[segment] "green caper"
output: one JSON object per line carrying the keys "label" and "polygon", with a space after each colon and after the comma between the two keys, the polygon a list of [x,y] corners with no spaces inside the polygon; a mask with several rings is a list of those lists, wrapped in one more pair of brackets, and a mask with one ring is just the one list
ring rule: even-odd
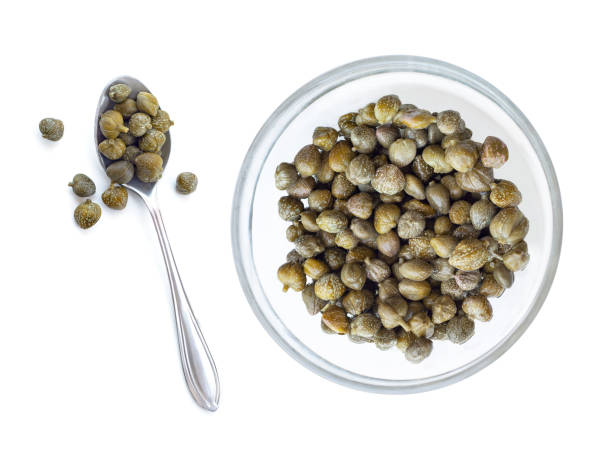
{"label": "green caper", "polygon": [[114,182],[120,184],[125,184],[129,183],[132,179],[134,175],[134,166],[132,163],[125,160],[114,162],[106,168],[106,173],[109,178]]}
{"label": "green caper", "polygon": [[465,172],[459,172],[455,173],[455,177],[458,187],[465,191],[478,193],[490,191],[491,185],[493,181],[493,173],[492,169],[484,167],[481,163],[477,163],[472,169]]}
{"label": "green caper", "polygon": [[388,264],[379,259],[367,257],[364,261],[367,278],[373,281],[378,283],[383,281],[391,275],[391,270]]}
{"label": "green caper", "polygon": [[126,133],[130,130],[124,125],[122,113],[114,110],[108,110],[101,115],[99,122],[99,126],[102,133],[107,139],[114,139],[118,137],[120,133]]}
{"label": "green caper", "polygon": [[347,228],[348,224],[348,219],[345,214],[337,210],[324,210],[318,215],[316,222],[320,229],[327,232],[334,233],[334,234],[343,230]]}
{"label": "green caper", "polygon": [[131,88],[126,84],[121,83],[110,86],[108,93],[109,98],[115,103],[121,103],[125,101],[129,96],[131,92]]}
{"label": "green caper", "polygon": [[318,255],[325,250],[325,246],[320,237],[308,234],[306,234],[299,237],[295,240],[295,247],[297,251],[302,257],[306,258],[310,258]]}
{"label": "green caper", "polygon": [[489,198],[492,203],[501,208],[512,207],[518,206],[522,200],[522,196],[516,185],[510,181],[505,180],[501,180],[491,184],[491,191],[489,195]]}
{"label": "green caper", "polygon": [[488,136],[483,143],[480,157],[482,162],[485,167],[494,168],[500,168],[508,159],[508,149],[504,142],[497,138],[492,136]]}
{"label": "green caper", "polygon": [[380,125],[376,130],[376,137],[379,144],[384,148],[389,148],[400,136],[399,129],[391,124]]}
{"label": "green caper", "polygon": [[174,122],[170,118],[169,114],[166,111],[159,109],[156,115],[151,118],[151,124],[152,128],[164,133],[168,132],[170,127],[174,125]]}
{"label": "green caper", "polygon": [[529,222],[519,209],[515,207],[508,207],[500,210],[491,221],[489,229],[491,236],[496,239],[499,243],[512,245],[521,241],[527,234],[529,227]]}
{"label": "green caper", "polygon": [[306,145],[297,153],[294,159],[294,164],[297,171],[302,177],[307,177],[315,175],[319,172],[321,165],[321,153],[315,145]]}
{"label": "green caper", "polygon": [[475,325],[473,321],[467,316],[455,316],[448,321],[447,328],[447,336],[450,341],[456,344],[463,344],[471,338],[474,334]]}
{"label": "green caper", "polygon": [[327,248],[324,254],[324,258],[331,270],[335,271],[341,268],[345,262],[346,258],[346,252],[340,248]]}
{"label": "green caper", "polygon": [[486,296],[482,295],[472,295],[463,300],[462,306],[462,310],[472,319],[478,320],[483,322],[490,321],[492,317],[492,307],[489,301]]}
{"label": "green caper", "polygon": [[385,256],[390,258],[394,258],[398,254],[401,244],[400,240],[396,232],[390,231],[384,234],[379,234],[376,240],[376,245],[379,252],[381,256]]}
{"label": "green caper", "polygon": [[326,151],[330,151],[336,142],[338,137],[338,132],[334,129],[330,127],[317,127],[314,131],[312,136],[314,145]]}
{"label": "green caper", "polygon": [[[321,321],[330,329],[334,332],[338,334],[346,334],[349,330],[349,321],[344,310],[342,308],[335,305],[326,305],[322,312]],[[315,292],[316,290],[316,283],[315,285]]]}
{"label": "green caper", "polygon": [[151,120],[151,116],[141,112],[139,112],[134,114],[130,117],[128,125],[130,134],[136,137],[140,137],[144,135],[148,130],[152,129]]}
{"label": "green caper", "polygon": [[331,208],[333,204],[333,198],[330,190],[324,189],[319,189],[317,190],[313,190],[308,197],[308,205],[311,210],[318,212]]}
{"label": "green caper", "polygon": [[431,320],[428,315],[424,310],[413,315],[408,321],[411,331],[415,336],[420,337],[432,337],[434,330],[434,324]]}
{"label": "green caper", "polygon": [[305,178],[299,177],[295,183],[287,188],[287,193],[291,196],[296,198],[303,199],[307,198],[315,187],[316,183],[315,179],[311,176]]}
{"label": "green caper", "polygon": [[73,178],[72,182],[69,183],[68,186],[72,187],[73,191],[77,196],[82,197],[87,197],[93,195],[96,191],[96,187],[94,182],[87,176],[83,174],[76,174]]}
{"label": "green caper", "polygon": [[372,292],[366,289],[360,290],[351,290],[342,298],[342,306],[350,315],[356,316],[371,308],[374,304],[374,296]]}
{"label": "green caper", "polygon": [[279,267],[277,273],[277,277],[282,284],[284,293],[291,287],[294,291],[302,291],[306,286],[306,277],[303,271],[301,264],[297,262],[288,262]]}
{"label": "green caper", "polygon": [[403,167],[407,166],[415,159],[417,151],[417,146],[415,140],[403,138],[401,139],[396,139],[389,147],[389,160],[398,167]]}
{"label": "green caper", "polygon": [[129,98],[124,101],[120,103],[114,105],[113,109],[118,112],[122,115],[124,119],[128,119],[134,114],[138,112],[136,101]]}
{"label": "green caper", "polygon": [[407,349],[404,353],[406,359],[413,363],[420,363],[431,354],[433,347],[432,341],[425,337],[417,337]]}
{"label": "green caper", "polygon": [[[450,296],[446,295],[440,295],[435,298],[432,303],[431,309],[432,315],[432,322],[435,324],[440,324],[448,321],[456,315],[457,311],[457,307],[455,302]],[[432,334],[435,333],[435,327]]]}
{"label": "green caper", "polygon": [[182,172],[177,176],[176,183],[176,188],[177,192],[184,194],[189,194],[195,191],[197,187],[198,183],[198,178],[194,173],[188,172]]}
{"label": "green caper", "polygon": [[39,123],[39,130],[43,138],[53,141],[57,141],[61,139],[63,135],[64,131],[64,125],[62,121],[58,119],[52,118],[43,118]]}
{"label": "green caper", "polygon": [[339,276],[334,273],[327,273],[315,282],[315,294],[323,300],[332,301],[338,300],[343,295],[346,290],[346,286],[342,282]]}
{"label": "green caper", "polygon": [[375,335],[382,326],[380,319],[374,315],[370,313],[364,313],[357,316],[351,321],[350,326],[350,331],[351,335],[353,335],[364,338],[371,341]]}
{"label": "green caper", "polygon": [[329,268],[325,262],[316,258],[312,257],[307,259],[303,263],[303,269],[305,274],[314,280],[321,278],[322,276],[330,271]]}
{"label": "green caper", "polygon": [[371,215],[373,211],[374,206],[374,202],[372,196],[365,192],[360,192],[353,195],[349,198],[347,203],[347,207],[350,213],[355,216],[362,219],[368,219]]}
{"label": "green caper", "polygon": [[386,164],[377,169],[374,176],[371,181],[372,186],[378,193],[389,195],[394,195],[402,191],[405,186],[405,177],[401,170],[395,164]]}
{"label": "green caper", "polygon": [[304,210],[300,215],[300,223],[305,230],[309,232],[319,232],[320,230],[319,226],[317,225],[316,220],[318,213],[312,210]]}
{"label": "green caper", "polygon": [[364,125],[357,125],[351,132],[350,140],[355,150],[360,153],[366,154],[371,153],[375,149],[377,141],[376,134],[374,129],[368,126]]}
{"label": "green caper", "polygon": [[461,290],[466,291],[471,291],[477,287],[481,280],[481,272],[477,270],[471,271],[466,271],[458,270],[455,274],[454,278],[457,285]]}
{"label": "green caper", "polygon": [[155,96],[148,92],[141,91],[137,95],[136,99],[138,110],[147,114],[152,117],[156,116],[159,108],[159,104]]}
{"label": "green caper", "polygon": [[508,251],[503,255],[503,262],[506,267],[510,270],[514,272],[523,270],[529,262],[530,257],[528,251],[527,242],[522,241],[515,245]]}
{"label": "green caper", "polygon": [[434,169],[425,162],[422,155],[417,155],[411,165],[412,171],[422,182],[428,182],[434,173]]}
{"label": "green caper", "polygon": [[373,126],[377,126],[378,122],[375,115],[375,103],[370,103],[358,110],[358,114],[355,118],[355,123],[360,126],[362,125]]}
{"label": "green caper", "polygon": [[125,151],[122,157],[123,160],[133,163],[135,162],[136,157],[143,153],[137,146],[131,145],[126,147]]}
{"label": "green caper", "polygon": [[83,229],[87,229],[95,225],[100,218],[101,214],[101,209],[99,205],[93,202],[89,198],[77,206],[74,212],[74,218],[79,227]]}
{"label": "green caper", "polygon": [[400,110],[395,117],[394,120],[399,123],[409,128],[417,130],[425,129],[431,124],[436,122],[436,117],[434,116],[428,111],[420,109],[408,110]]}
{"label": "green caper", "polygon": [[385,351],[391,348],[396,345],[396,336],[394,330],[388,329],[381,327],[376,333],[373,337],[373,341],[379,350]]}
{"label": "green caper", "polygon": [[470,208],[469,214],[471,223],[476,230],[482,230],[488,227],[493,217],[497,212],[497,208],[492,202],[485,198],[483,198],[475,202]]}
{"label": "green caper", "polygon": [[166,141],[166,137],[165,134],[155,129],[149,129],[139,140],[138,146],[142,151],[147,152],[151,152],[155,153],[160,152]]}
{"label": "green caper", "polygon": [[357,185],[370,183],[374,176],[376,169],[374,164],[370,158],[365,154],[361,154],[350,161],[346,174],[348,180]]}
{"label": "green caper", "polygon": [[338,120],[338,126],[341,132],[344,137],[349,138],[351,132],[353,128],[357,126],[356,121],[357,113],[352,112],[342,115]]}
{"label": "green caper", "polygon": [[102,200],[107,207],[117,210],[121,210],[125,208],[127,203],[128,197],[127,189],[125,187],[118,185],[112,182],[109,187],[102,195]]}
{"label": "green caper", "polygon": [[331,192],[334,197],[340,199],[348,199],[352,195],[356,188],[354,184],[349,181],[344,173],[338,173],[334,178],[331,188]]}
{"label": "green caper", "polygon": [[410,210],[402,214],[398,221],[397,232],[400,238],[407,239],[420,236],[423,232],[426,225],[424,217],[420,212]]}
{"label": "green caper", "polygon": [[374,110],[374,114],[376,119],[379,124],[391,123],[395,116],[398,112],[401,105],[401,101],[397,95],[387,95],[380,98],[375,105]]}
{"label": "green caper", "polygon": [[139,180],[146,183],[158,181],[161,178],[163,170],[163,160],[160,155],[153,153],[143,153],[135,158],[136,176]]}
{"label": "green caper", "polygon": [[345,140],[342,140],[334,144],[329,154],[329,158],[328,162],[332,170],[338,173],[342,173],[346,171],[350,162],[355,156],[355,152],[353,152],[349,142]]}
{"label": "green caper", "polygon": [[459,141],[447,149],[445,155],[445,161],[453,168],[459,172],[465,173],[466,172],[473,168],[478,160],[479,155],[477,146],[472,141]]}
{"label": "green caper", "polygon": [[451,110],[446,110],[438,113],[437,119],[436,123],[440,132],[445,135],[450,135],[462,132],[465,128],[465,124],[458,112]]}
{"label": "green caper", "polygon": [[448,189],[444,185],[431,181],[427,187],[425,192],[427,201],[436,212],[437,214],[444,215],[449,213],[450,205],[450,195]]}
{"label": "green caper", "polygon": [[107,158],[111,160],[116,160],[121,159],[125,152],[126,146],[123,140],[115,138],[109,138],[99,143],[98,148],[99,152]]}
{"label": "green caper", "polygon": [[323,307],[325,306],[326,302],[317,297],[314,292],[314,284],[310,283],[302,291],[302,299],[304,303],[305,307],[307,311],[310,315],[315,315],[320,312]]}
{"label": "green caper", "polygon": [[275,173],[275,184],[277,189],[281,190],[285,190],[296,182],[298,178],[297,172],[295,168],[292,164],[286,163],[282,163],[277,166]]}

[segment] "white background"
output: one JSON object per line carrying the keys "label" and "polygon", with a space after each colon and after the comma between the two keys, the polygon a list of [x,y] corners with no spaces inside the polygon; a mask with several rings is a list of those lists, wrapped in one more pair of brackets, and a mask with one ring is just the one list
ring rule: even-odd
{"label": "white background", "polygon": [[[612,112],[609,13],[602,2],[462,2],[440,0],[431,2],[203,2],[16,2],[4,6],[0,20],[0,201],[0,448],[332,447],[427,447],[606,446],[609,434],[611,305],[609,216]],[[506,354],[483,371],[451,387],[412,396],[375,395],[344,388],[312,374],[286,355],[263,330],[244,299],[233,265],[229,229],[232,194],[238,171],[249,144],[268,115],[294,90],[320,73],[352,60],[383,54],[414,54],[446,60],[482,76],[508,95],[534,124],[548,148],[559,177],[564,204],[564,245],[559,269],[547,302],[528,331]],[[73,224],[72,213],[77,201],[66,185],[75,172],[88,173],[103,192],[106,181],[94,151],[92,126],[96,101],[104,84],[121,73],[141,78],[175,119],[172,157],[159,189],[167,226],[185,285],[219,368],[222,384],[221,408],[213,414],[202,411],[190,400],[180,370],[166,276],[150,220],[142,204],[133,195],[123,213],[103,208],[102,220],[90,231],[82,231]],[[36,124],[45,115],[64,119],[66,136],[56,144],[41,140]],[[200,189],[188,198],[173,192],[174,176],[187,169],[200,175]]]}

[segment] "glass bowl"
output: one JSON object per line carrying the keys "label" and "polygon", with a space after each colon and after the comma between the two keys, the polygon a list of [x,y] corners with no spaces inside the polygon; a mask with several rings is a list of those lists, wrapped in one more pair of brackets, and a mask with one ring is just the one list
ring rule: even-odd
{"label": "glass bowl", "polygon": [[[414,393],[440,387],[458,381],[484,368],[504,353],[523,333],[535,317],[545,299],[553,280],[559,259],[562,236],[562,210],[559,188],[553,167],[543,143],[529,121],[508,98],[488,82],[461,68],[441,61],[411,56],[386,56],[361,60],[339,67],[316,78],[299,89],[277,108],[259,131],[246,156],[239,175],[233,202],[232,239],[235,263],[243,290],[256,316],[275,341],[292,357],[315,373],[346,386],[381,393]],[[497,178],[509,179],[516,183],[524,195],[521,209],[531,222],[527,238],[531,259],[527,268],[517,274],[514,285],[500,298],[492,298],[494,316],[489,323],[477,322],[475,335],[462,346],[445,341],[434,341],[433,353],[420,364],[410,364],[396,348],[382,352],[372,344],[359,345],[351,343],[346,336],[326,335],[320,329],[320,317],[307,315],[299,293],[291,291],[284,293],[275,273],[293,247],[285,238],[286,223],[277,215],[277,199],[284,194],[274,188],[274,170],[281,161],[293,161],[295,153],[303,146],[310,143],[315,126],[337,126],[337,118],[389,93],[398,94],[403,101],[434,111],[449,109],[458,110],[474,134],[473,140],[481,141],[488,135],[494,135],[506,142],[510,150],[510,159],[505,166],[495,172]]]}

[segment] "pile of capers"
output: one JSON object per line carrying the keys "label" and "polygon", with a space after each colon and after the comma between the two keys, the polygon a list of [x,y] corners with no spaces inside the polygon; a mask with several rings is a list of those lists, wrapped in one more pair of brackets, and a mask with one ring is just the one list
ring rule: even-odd
{"label": "pile of capers", "polygon": [[486,322],[492,319],[492,306],[489,298],[498,298],[514,283],[514,273],[525,268],[529,260],[526,236],[530,224],[518,207],[523,197],[514,182],[494,178],[493,170],[504,165],[509,157],[508,148],[500,138],[489,136],[482,143],[471,140],[472,134],[458,112],[449,110],[433,113],[411,104],[403,104],[397,95],[386,95],[377,101],[340,117],[337,130],[331,127],[316,127],[311,143],[299,150],[292,163],[282,162],[275,170],[275,186],[287,193],[277,202],[280,218],[290,223],[285,236],[295,246],[276,273],[285,290],[300,291],[309,315],[321,314],[321,327],[324,332],[347,335],[355,343],[373,342],[381,351],[396,346],[410,362],[419,363],[431,354],[434,340],[446,340],[461,345],[474,336],[475,320]]}

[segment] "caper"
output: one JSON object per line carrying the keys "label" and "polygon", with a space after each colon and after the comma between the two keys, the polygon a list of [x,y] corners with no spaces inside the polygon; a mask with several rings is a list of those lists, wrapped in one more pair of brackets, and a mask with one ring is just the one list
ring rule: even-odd
{"label": "caper", "polygon": [[355,216],[362,219],[368,219],[371,215],[373,211],[374,205],[374,201],[372,197],[369,193],[364,192],[360,192],[353,195],[349,198],[347,203],[347,207],[350,213]]}
{"label": "caper", "polygon": [[402,263],[399,267],[399,271],[402,277],[414,281],[423,281],[430,277],[433,271],[432,265],[428,262],[423,260],[417,259],[413,259]]}
{"label": "caper", "polygon": [[356,290],[360,290],[364,287],[366,280],[366,275],[365,268],[363,264],[359,262],[351,262],[345,264],[342,268],[340,275],[342,281],[349,289]]}
{"label": "caper", "polygon": [[399,289],[402,296],[413,301],[417,301],[421,300],[429,295],[431,291],[431,285],[426,281],[415,281],[408,279],[403,279],[399,284]]}
{"label": "caper", "polygon": [[417,151],[417,146],[415,141],[411,139],[405,139],[396,139],[389,147],[389,160],[398,167],[406,167],[415,159]]}
{"label": "caper", "polygon": [[327,232],[334,233],[334,234],[343,230],[347,228],[348,224],[348,219],[345,214],[337,210],[325,210],[321,212],[317,218],[316,222],[320,229]]}
{"label": "caper", "polygon": [[310,315],[315,315],[320,312],[323,307],[325,306],[326,302],[317,297],[314,292],[314,284],[310,283],[302,291],[302,299],[304,304],[307,311]]}
{"label": "caper", "polygon": [[371,159],[366,154],[361,154],[350,161],[348,168],[346,172],[347,179],[356,185],[363,184],[368,184],[374,177],[376,169]]}
{"label": "caper", "polygon": [[355,120],[357,116],[357,113],[352,112],[342,115],[338,120],[338,126],[341,132],[346,138],[350,137],[351,130],[356,126]]}
{"label": "caper", "polygon": [[346,252],[339,248],[329,248],[325,250],[324,257],[326,262],[331,270],[335,271],[341,268],[345,261],[346,256]]}
{"label": "caper", "polygon": [[111,160],[116,160],[121,159],[124,154],[126,149],[126,145],[122,140],[114,138],[110,138],[103,141],[99,143],[98,148],[99,152],[103,154],[107,158]]}
{"label": "caper", "polygon": [[417,155],[411,165],[412,171],[422,182],[428,182],[431,177],[432,177],[434,173],[433,168],[426,163],[421,155]]}
{"label": "caper", "polygon": [[[296,220],[304,209],[303,203],[299,199],[288,196],[284,196],[279,199],[278,204],[278,211],[279,215],[283,220],[287,221],[291,221]],[[149,156],[152,153],[146,153],[138,157]]]}
{"label": "caper", "polygon": [[114,182],[120,184],[125,184],[129,183],[132,179],[134,175],[134,166],[132,163],[125,160],[114,162],[107,166],[106,171],[107,176]]}
{"label": "caper", "polygon": [[126,100],[129,96],[131,92],[131,88],[127,85],[122,83],[111,85],[108,92],[108,96],[113,102],[117,103],[121,103]]}
{"label": "caper", "polygon": [[351,132],[350,138],[354,150],[360,153],[367,154],[371,153],[375,149],[377,142],[376,133],[374,129],[368,126],[364,125],[357,125]]}
{"label": "caper", "polygon": [[331,208],[333,204],[333,200],[332,195],[330,190],[324,189],[319,189],[317,190],[313,190],[308,197],[308,204],[310,209],[314,211],[319,212]]}
{"label": "caper", "polygon": [[364,259],[365,267],[367,278],[377,283],[381,282],[390,276],[391,276],[391,270],[388,264],[379,259],[368,257]]}
{"label": "caper", "polygon": [[407,331],[401,327],[395,330],[396,338],[396,348],[402,352],[405,352],[407,348],[411,345],[416,338],[409,330]]}
{"label": "caper", "polygon": [[405,184],[404,191],[409,195],[416,199],[421,200],[426,199],[425,189],[420,179],[415,176],[411,174],[405,174]]}
{"label": "caper", "polygon": [[330,151],[336,142],[338,137],[338,132],[334,129],[330,127],[318,127],[314,130],[312,138],[314,145],[326,151]]}
{"label": "caper", "polygon": [[410,332],[410,326],[405,322],[403,318],[403,314],[399,313],[393,306],[386,302],[378,302],[377,309],[378,314],[381,320],[383,326],[388,329],[392,329],[400,325],[406,332]]}
{"label": "caper", "polygon": [[164,133],[154,129],[149,129],[139,140],[138,146],[142,151],[147,152],[154,152],[152,153],[160,152],[166,141],[166,137]]}
{"label": "caper", "polygon": [[134,114],[138,112],[136,101],[133,99],[128,98],[122,102],[114,105],[113,109],[118,112],[122,115],[124,119],[128,119]]}
{"label": "caper", "polygon": [[430,355],[432,351],[433,347],[432,341],[425,337],[417,337],[407,349],[404,353],[406,359],[413,363],[420,363]]}
{"label": "caper", "polygon": [[329,164],[329,152],[323,152],[321,159],[321,166],[318,173],[316,174],[316,178],[319,183],[326,184],[332,182],[336,174],[331,168]]}
{"label": "caper", "polygon": [[520,271],[524,269],[527,265],[529,261],[530,257],[528,252],[528,248],[526,242],[521,241],[510,249],[510,250],[503,255],[503,262],[506,267],[513,272]]}
{"label": "caper", "polygon": [[350,331],[352,335],[355,335],[369,340],[373,339],[378,331],[382,326],[380,319],[374,315],[369,313],[365,313],[357,316],[351,321],[350,326]]}
{"label": "caper", "polygon": [[485,322],[490,321],[492,317],[492,307],[489,301],[486,296],[482,295],[472,295],[465,298],[462,304],[462,309],[466,314],[469,317],[474,320],[477,320]]}
{"label": "caper", "polygon": [[437,119],[436,123],[440,132],[445,135],[450,135],[462,132],[465,128],[465,124],[461,118],[460,114],[458,112],[451,110],[446,110],[438,113]]}
{"label": "caper", "polygon": [[382,194],[393,195],[402,191],[405,186],[405,179],[404,175],[396,165],[390,164],[386,164],[377,169],[371,183],[373,188],[378,192]]}
{"label": "caper", "polygon": [[442,258],[449,258],[452,254],[458,243],[458,239],[452,236],[448,235],[439,235],[434,237],[430,240],[430,244],[437,255]]}
{"label": "caper", "polygon": [[474,321],[467,316],[455,316],[448,321],[446,333],[449,340],[456,344],[463,344],[473,336],[475,327]]}
{"label": "caper", "polygon": [[339,247],[349,250],[355,248],[359,244],[359,240],[350,229],[345,229],[335,234],[335,244]]}
{"label": "caper", "polygon": [[277,189],[281,190],[285,190],[296,182],[298,178],[297,172],[293,164],[283,162],[276,167],[275,174],[275,185]]}
{"label": "caper", "polygon": [[[336,305],[328,305],[323,309],[321,318],[322,322],[330,329],[334,332],[338,334],[346,334],[349,330],[349,321],[344,310]],[[316,289],[316,283],[315,285],[315,291]]]}
{"label": "caper", "polygon": [[130,134],[136,137],[140,137],[144,135],[148,130],[152,129],[151,120],[151,116],[141,112],[139,112],[134,114],[130,117],[128,125]]}
{"label": "caper", "polygon": [[452,200],[457,200],[463,197],[465,193],[458,184],[455,176],[451,175],[447,175],[443,177],[440,182],[449,190],[450,196]]}
{"label": "caper", "polygon": [[457,283],[454,277],[448,279],[443,281],[440,286],[440,291],[443,295],[447,295],[451,297],[456,300],[460,300],[466,297],[467,292],[461,289]]}
{"label": "caper", "polygon": [[477,270],[483,266],[488,261],[489,253],[485,244],[481,241],[474,238],[468,238],[459,242],[449,258],[449,263],[456,268],[463,271],[472,271]]}
{"label": "caper", "polygon": [[321,278],[324,274],[328,273],[330,270],[326,263],[318,259],[312,257],[305,260],[303,264],[303,269],[305,274],[314,280]]}
{"label": "caper", "polygon": [[437,256],[431,245],[430,241],[435,235],[431,232],[432,235],[427,234],[427,229],[423,235],[418,237],[410,238],[408,243],[411,251],[414,257],[426,260],[434,260]]}
{"label": "caper", "polygon": [[402,125],[415,130],[428,128],[429,124],[436,123],[436,117],[434,116],[428,111],[420,109],[408,110],[400,110],[395,116],[394,120]]}
{"label": "caper", "polygon": [[401,105],[401,102],[398,96],[394,95],[387,95],[380,98],[377,102],[374,109],[374,113],[375,117],[380,124],[390,123],[398,112]]}
{"label": "caper", "polygon": [[297,153],[294,159],[294,164],[298,173],[303,177],[313,176],[319,172],[321,165],[321,154],[317,147],[313,145],[306,145]]}
{"label": "caper", "polygon": [[436,123],[434,123],[429,125],[427,129],[428,143],[431,144],[440,144],[443,138],[444,138],[444,134],[441,133]]}
{"label": "caper", "polygon": [[338,173],[334,178],[331,187],[331,191],[332,195],[336,198],[343,199],[347,199],[352,195],[356,188],[356,186],[347,179],[344,173]]}
{"label": "caper", "polygon": [[151,118],[151,122],[152,128],[164,133],[168,132],[170,127],[174,125],[174,122],[170,118],[169,114],[166,111],[159,109],[156,115]]}
{"label": "caper", "polygon": [[441,295],[436,297],[433,301],[431,309],[432,313],[432,322],[435,324],[440,324],[446,322],[451,319],[456,315],[457,311],[457,307],[455,301],[451,299],[451,297],[447,295]]}
{"label": "caper", "polygon": [[508,269],[503,263],[497,263],[493,272],[493,276],[496,281],[505,289],[507,289],[511,287],[514,281],[514,276],[513,272]]}
{"label": "caper", "polygon": [[57,141],[61,139],[63,135],[64,131],[64,125],[62,121],[58,119],[52,118],[43,118],[39,123],[39,130],[43,138],[53,141]]}
{"label": "caper", "polygon": [[96,187],[94,182],[87,176],[83,174],[76,174],[73,178],[72,182],[69,183],[68,186],[72,187],[73,192],[80,197],[87,197],[93,195],[96,191]]}
{"label": "caper", "polygon": [[470,211],[471,205],[468,201],[460,200],[453,203],[449,210],[448,216],[451,222],[458,225],[466,224],[470,223]]}
{"label": "caper", "polygon": [[471,141],[459,141],[447,149],[445,155],[446,162],[453,168],[459,172],[465,173],[466,172],[473,168],[478,160],[479,155],[477,146]]}
{"label": "caper", "polygon": [[367,288],[362,290],[352,290],[347,293],[342,300],[342,305],[345,310],[351,315],[356,316],[371,308],[374,303],[374,295]]}
{"label": "caper", "polygon": [[346,255],[346,264],[355,261],[364,262],[368,258],[372,258],[375,256],[375,252],[370,248],[366,246],[360,245],[348,251]]}
{"label": "caper", "polygon": [[287,254],[286,258],[286,262],[290,262],[293,263],[293,262],[301,264],[305,259],[294,249]]}
{"label": "caper", "polygon": [[492,274],[486,274],[480,286],[479,293],[487,297],[498,297],[502,295],[505,289],[497,282]]}
{"label": "caper", "polygon": [[321,230],[319,230],[316,235],[320,238],[326,248],[332,247],[336,245],[335,240],[336,234]]}
{"label": "caper", "polygon": [[420,312],[413,315],[408,321],[411,331],[415,336],[420,337],[432,337],[434,330],[434,325],[426,312]]}
{"label": "caper", "polygon": [[287,195],[297,198],[302,199],[308,198],[311,192],[314,188],[316,184],[315,179],[311,176],[305,178],[299,177],[295,183],[287,188]]}
{"label": "caper", "polygon": [[125,143],[126,147],[128,147],[137,144],[137,138],[128,133],[120,133],[118,138]]}
{"label": "caper", "polygon": [[388,278],[378,284],[378,297],[383,301],[393,296],[398,296],[400,295],[398,287],[398,281],[392,278]]}
{"label": "caper", "polygon": [[444,323],[436,324],[434,326],[434,332],[432,336],[431,337],[432,340],[448,340],[447,330],[448,322],[442,322]]}
{"label": "caper", "polygon": [[428,145],[423,151],[422,155],[423,159],[428,165],[432,167],[434,173],[443,173],[441,174],[449,173],[454,169],[446,160],[446,154],[444,150],[441,146],[437,145]]}
{"label": "caper", "polygon": [[452,278],[454,274],[455,270],[448,262],[448,259],[438,258],[432,261],[431,260],[432,268],[431,279],[435,281],[439,281],[441,282],[446,281]]}
{"label": "caper", "polygon": [[288,262],[280,266],[277,272],[278,279],[282,283],[284,293],[290,288],[296,291],[302,291],[306,286],[306,277],[300,263],[294,262]]}
{"label": "caper", "polygon": [[310,210],[305,210],[300,213],[299,224],[301,224],[303,230],[310,232],[315,232],[315,233],[320,231],[320,229],[316,223],[316,219],[318,215],[316,211]]}
{"label": "caper", "polygon": [[89,198],[77,206],[74,212],[74,218],[79,227],[83,229],[87,229],[95,225],[100,218],[101,214],[101,209],[99,205],[93,202]]}
{"label": "caper", "polygon": [[434,226],[434,232],[438,235],[445,235],[449,234],[452,230],[452,224],[448,216],[444,215],[435,219]]}
{"label": "caper", "polygon": [[360,125],[377,126],[378,122],[375,115],[375,103],[370,103],[358,110],[357,116],[355,118],[355,124]]}
{"label": "caper", "polygon": [[426,198],[428,202],[438,214],[444,215],[449,213],[450,203],[450,196],[449,192],[447,188],[441,184],[431,181],[427,187],[425,192],[426,194]]}
{"label": "caper", "polygon": [[315,294],[323,300],[334,301],[342,297],[346,289],[339,276],[334,273],[327,273],[315,282]]}
{"label": "caper", "polygon": [[376,240],[377,248],[380,253],[385,256],[393,258],[398,254],[400,247],[401,243],[399,237],[394,231],[390,231],[386,233],[379,235]]}
{"label": "caper", "polygon": [[420,236],[423,232],[426,225],[425,220],[423,216],[420,212],[412,211],[408,211],[401,215],[399,219],[397,227],[397,232],[400,238],[405,239],[413,238]]}
{"label": "caper", "polygon": [[483,166],[491,168],[500,168],[508,159],[509,154],[508,149],[504,142],[497,138],[492,136],[488,136],[483,143],[480,156]]}
{"label": "caper", "polygon": [[336,172],[341,173],[347,171],[350,162],[356,155],[356,153],[352,151],[352,149],[348,141],[342,140],[334,144],[329,154],[329,164],[332,170]]}
{"label": "caper", "polygon": [[457,227],[452,231],[452,236],[460,240],[463,240],[469,238],[475,239],[479,237],[480,231],[474,228],[474,226],[470,224],[465,224]]}
{"label": "caper", "polygon": [[114,139],[118,137],[120,133],[126,133],[130,130],[124,125],[123,118],[120,112],[113,110],[108,110],[101,115],[99,122],[99,126],[102,133],[107,139]]}
{"label": "caper", "polygon": [[380,125],[376,130],[376,137],[379,144],[384,148],[388,148],[400,137],[400,133],[397,127],[396,127],[391,124]]}
{"label": "caper", "polygon": [[112,182],[109,187],[102,195],[102,200],[107,207],[117,210],[121,210],[125,208],[127,204],[128,196],[127,190],[125,187],[118,185]]}
{"label": "caper", "polygon": [[460,172],[455,173],[456,182],[461,189],[470,192],[486,192],[490,190],[493,179],[493,172],[491,168],[486,168],[479,163],[477,163],[472,169],[464,173]]}
{"label": "caper", "polygon": [[505,180],[501,180],[491,184],[491,191],[489,195],[489,198],[492,203],[501,208],[514,207],[519,205],[522,200],[522,196],[516,185],[510,181]]}
{"label": "caper", "polygon": [[302,224],[300,223],[296,223],[291,225],[286,229],[286,237],[289,242],[294,242],[299,236],[304,235],[305,230]]}
{"label": "caper", "polygon": [[157,114],[159,107],[158,101],[155,96],[148,92],[141,91],[137,95],[136,101],[139,111],[143,112],[153,117]]}
{"label": "caper", "polygon": [[470,214],[470,220],[475,229],[482,230],[488,227],[493,217],[497,211],[497,209],[493,203],[487,199],[481,199],[476,202],[471,206],[469,214]]}
{"label": "caper", "polygon": [[125,151],[122,157],[123,160],[133,163],[135,162],[136,157],[143,153],[137,146],[131,145],[126,147]]}
{"label": "caper", "polygon": [[427,129],[418,129],[404,128],[399,130],[402,138],[408,138],[414,140],[418,149],[421,149],[425,147],[429,144],[428,138],[428,134]]}
{"label": "caper", "polygon": [[321,253],[325,250],[325,246],[319,237],[310,234],[306,234],[299,237],[295,240],[295,249],[302,257],[306,258],[310,258],[315,256]]}
{"label": "caper", "polygon": [[482,277],[480,271],[477,270],[473,271],[464,271],[458,270],[454,277],[456,283],[459,288],[464,291],[470,291],[476,288],[480,282]]}
{"label": "caper", "polygon": [[396,345],[396,340],[395,331],[381,327],[376,333],[373,337],[373,341],[378,349],[385,351],[391,348]]}
{"label": "caper", "polygon": [[489,229],[491,236],[501,243],[513,245],[521,241],[527,234],[529,227],[529,222],[519,209],[515,207],[509,207],[500,210],[491,221]]}

